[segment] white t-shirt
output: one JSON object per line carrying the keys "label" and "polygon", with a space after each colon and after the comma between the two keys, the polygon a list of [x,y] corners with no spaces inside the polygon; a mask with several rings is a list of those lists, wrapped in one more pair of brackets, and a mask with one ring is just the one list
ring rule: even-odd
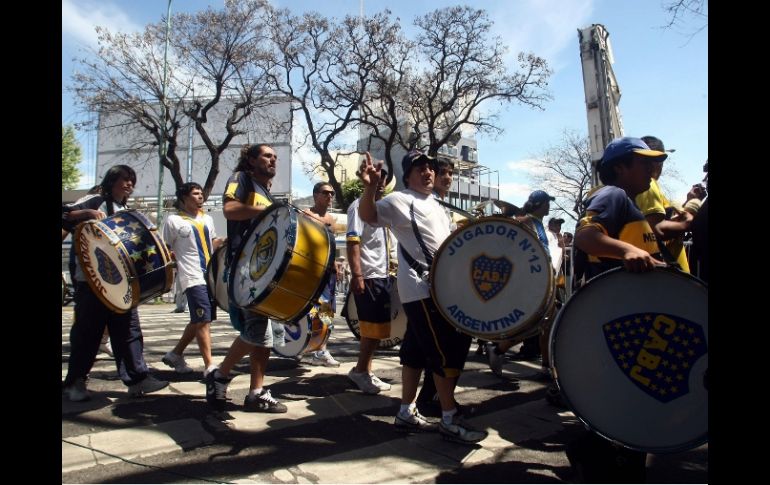
{"label": "white t-shirt", "polygon": [[[414,204],[414,221],[428,253],[433,256],[450,233],[447,218],[442,206],[436,201],[432,194],[423,194],[409,189],[403,191],[395,192],[376,202],[377,215],[378,219],[375,225],[390,227],[399,242],[414,260],[428,267],[424,253],[415,235],[410,210],[411,205]],[[430,296],[429,285],[415,269],[411,268],[399,249],[398,254],[398,269],[397,280],[399,295],[403,303],[425,299]]]}
{"label": "white t-shirt", "polygon": [[559,245],[558,238],[557,234],[549,229],[546,229],[546,234],[548,241],[549,251],[554,271],[558,274],[562,263],[564,250]]}
{"label": "white t-shirt", "polygon": [[364,279],[373,278],[387,278],[389,271],[389,264],[391,259],[396,257],[396,247],[397,241],[387,227],[374,227],[365,222],[360,218],[358,210],[360,199],[356,199],[348,208],[347,217],[347,227],[346,240],[348,244],[359,242],[361,270]]}
{"label": "white t-shirt", "polygon": [[174,252],[177,263],[177,277],[180,291],[184,291],[189,287],[206,284],[204,272],[213,251],[212,246],[212,241],[216,236],[215,226],[212,218],[208,215],[200,212],[193,218],[187,214],[180,212],[168,216],[163,227],[163,238],[166,243]]}

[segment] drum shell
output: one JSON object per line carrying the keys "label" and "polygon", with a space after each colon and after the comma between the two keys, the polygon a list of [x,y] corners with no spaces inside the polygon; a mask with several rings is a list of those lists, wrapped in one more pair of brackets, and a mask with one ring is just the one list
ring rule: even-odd
{"label": "drum shell", "polygon": [[229,312],[229,301],[227,287],[226,261],[227,249],[226,245],[221,245],[213,254],[209,260],[207,267],[206,278],[207,288],[211,299],[216,302],[217,306],[225,312]]}
{"label": "drum shell", "polygon": [[[246,233],[233,261],[228,284],[228,296],[238,307],[268,316],[277,320],[293,322],[305,315],[322,292],[332,270],[335,247],[334,240],[324,226],[292,207],[281,204],[274,204],[265,210],[252,224]],[[254,233],[263,234],[277,227],[276,237],[287,240],[285,251],[277,251],[272,258],[279,258],[276,271],[271,275],[267,273],[255,278],[251,270],[256,253],[255,243],[251,242]],[[248,273],[251,280],[245,284],[255,283],[263,289],[253,297],[244,295],[244,284],[235,282],[244,273]],[[278,227],[278,217],[282,222],[288,218],[287,227]],[[283,243],[276,243],[278,248]]]}
{"label": "drum shell", "polygon": [[[441,245],[435,255],[430,273],[431,283],[431,294],[439,310],[448,322],[464,333],[483,340],[494,341],[513,339],[522,339],[540,332],[543,317],[550,312],[554,303],[554,279],[550,261],[546,251],[534,232],[522,223],[510,218],[492,216],[477,219],[455,230]],[[472,276],[480,259],[486,259],[487,264],[513,259],[512,269],[499,292],[486,299]],[[484,328],[484,324],[464,324],[464,317],[469,316],[470,312],[457,313],[456,308],[474,307],[474,317],[488,313],[495,316],[489,319],[476,318],[472,320],[488,322],[490,328]],[[459,256],[452,256],[456,250],[458,255],[464,250],[471,260],[456,261]],[[517,301],[523,304],[526,310],[517,320]],[[500,314],[505,321],[497,329],[491,328],[493,322],[501,320]],[[522,266],[521,257],[526,257]],[[454,250],[460,242],[460,249]]]}
{"label": "drum shell", "polygon": [[[169,291],[173,282],[173,261],[170,252],[157,231],[156,226],[143,215],[135,210],[126,210],[101,220],[92,220],[81,223],[75,230],[75,250],[81,267],[86,275],[90,287],[106,307],[117,313],[124,313],[144,302]],[[102,252],[108,256],[109,261],[122,271],[126,281],[112,285],[102,277],[98,261],[89,254],[91,247],[99,247],[103,248]]]}
{"label": "drum shell", "polygon": [[[694,448],[708,441],[708,391],[706,379],[708,363],[708,288],[702,281],[679,270],[659,268],[652,272],[637,274],[618,268],[598,275],[574,293],[558,314],[551,331],[549,341],[552,369],[563,399],[585,425],[607,439],[634,450],[656,453],[678,452]],[[606,330],[621,322],[629,322],[631,329],[639,332],[641,343],[634,344],[628,329],[629,341],[628,367],[624,368],[619,355],[613,355],[614,334]],[[679,364],[678,370],[688,369],[672,379],[679,391],[686,389],[686,393],[666,401],[653,393],[658,381],[644,377],[668,370]],[[666,334],[670,321],[680,322],[676,327],[694,336],[689,344],[694,352],[694,361],[676,364],[680,347],[684,342],[676,333]],[[703,332],[705,353],[697,353],[698,334]],[[641,326],[644,321],[652,322],[647,327]],[[636,318],[640,319],[639,328],[635,328]]]}

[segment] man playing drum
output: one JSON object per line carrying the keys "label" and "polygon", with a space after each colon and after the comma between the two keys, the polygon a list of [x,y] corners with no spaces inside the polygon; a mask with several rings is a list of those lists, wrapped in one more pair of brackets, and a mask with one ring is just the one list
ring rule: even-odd
{"label": "man playing drum", "polygon": [[[240,309],[231,301],[229,310],[232,326],[241,333],[234,341],[222,363],[206,376],[206,400],[218,412],[224,409],[227,388],[231,380],[230,371],[246,354],[250,356],[250,388],[244,402],[244,410],[260,412],[285,413],[288,408],[272,397],[269,390],[263,388],[264,378],[270,352],[273,345],[273,333],[268,318],[263,315]],[[274,202],[268,190],[272,179],[276,174],[277,156],[273,148],[265,144],[243,146],[238,165],[228,181],[223,198],[223,209],[227,224],[228,262],[232,269],[235,263],[233,256],[241,244],[243,234],[248,230],[253,219]]]}
{"label": "man playing drum", "polygon": [[[128,388],[129,395],[138,396],[157,391],[167,386],[169,382],[158,380],[151,376],[143,356],[143,338],[137,308],[131,308],[128,312],[118,313],[109,309],[88,284],[84,271],[73,250],[70,255],[75,285],[75,318],[70,334],[70,357],[63,390],[71,401],[84,401],[90,399],[86,386],[86,380],[93,364],[106,326],[109,330],[115,361],[120,378]],[[100,220],[126,208],[127,201],[136,182],[136,173],[130,166],[116,164],[107,171],[100,185],[100,193],[87,196],[73,204],[62,206],[62,228],[71,232],[79,222],[95,219]]]}
{"label": "man playing drum", "polygon": [[[589,278],[621,265],[629,272],[641,272],[652,271],[656,265],[664,265],[660,261],[653,231],[642,213],[635,204],[633,198],[650,187],[654,163],[664,160],[668,156],[662,152],[651,150],[641,139],[625,137],[614,140],[607,145],[598,167],[600,180],[605,185],[590,195],[584,203],[586,210],[585,216],[579,221],[574,240],[575,246],[589,255],[587,274]],[[573,465],[587,474],[582,479],[588,482],[605,481],[607,470],[617,466],[617,457],[621,451],[619,447],[591,432],[587,432],[568,447],[567,454]],[[645,452],[622,450],[628,463],[632,464],[623,473],[633,475],[610,477],[609,482],[644,482]],[[589,453],[593,467],[585,467]]]}
{"label": "man playing drum", "polygon": [[[350,290],[354,297],[359,320],[361,334],[359,356],[356,366],[349,371],[348,376],[364,394],[377,394],[391,389],[391,385],[380,380],[372,371],[372,360],[380,339],[386,338],[390,335],[391,315],[390,286],[396,282],[389,276],[390,261],[395,254],[395,240],[388,228],[373,227],[362,220],[359,215],[359,198],[349,206],[347,214],[347,255],[351,270]],[[381,174],[375,193],[375,200],[380,200],[384,194],[387,178],[387,170],[381,169]]]}
{"label": "man playing drum", "polygon": [[419,152],[410,152],[402,161],[404,183],[407,188],[375,202],[375,197],[381,174],[380,165],[374,166],[368,152],[359,172],[365,191],[360,199],[359,212],[362,220],[376,227],[390,227],[399,241],[398,289],[408,320],[406,334],[400,350],[403,386],[401,407],[395,418],[395,425],[403,429],[432,430],[436,427],[417,412],[415,402],[417,385],[424,366],[432,371],[442,410],[442,419],[438,427],[440,433],[448,439],[470,444],[480,442],[488,436],[488,432],[475,430],[464,421],[458,412],[454,395],[454,381],[462,372],[471,342],[471,336],[457,331],[439,312],[431,295],[428,282],[430,265],[437,250],[450,233],[448,224],[442,207],[432,195],[435,177],[435,163],[433,159]]}
{"label": "man playing drum", "polygon": [[194,370],[187,365],[183,355],[184,350],[192,340],[196,339],[204,364],[204,378],[213,370],[211,350],[210,322],[216,319],[216,304],[210,300],[205,277],[206,267],[214,251],[222,244],[222,240],[217,238],[213,219],[202,211],[204,200],[202,187],[193,181],[180,185],[176,192],[178,214],[170,214],[163,227],[163,239],[174,253],[177,264],[177,286],[185,295],[189,306],[190,320],[176,346],[164,355],[162,361],[178,373],[188,373]]}

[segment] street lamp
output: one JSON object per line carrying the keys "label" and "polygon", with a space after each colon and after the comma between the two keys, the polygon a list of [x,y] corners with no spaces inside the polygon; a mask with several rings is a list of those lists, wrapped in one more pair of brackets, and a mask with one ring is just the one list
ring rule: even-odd
{"label": "street lamp", "polygon": [[159,228],[162,224],[162,187],[163,183],[164,167],[162,162],[165,157],[166,151],[166,104],[167,70],[167,59],[171,22],[171,6],[172,0],[168,0],[164,58],[164,69],[162,83],[161,108],[160,133],[161,138],[159,145],[159,174],[158,185],[157,208],[157,221],[156,223]]}

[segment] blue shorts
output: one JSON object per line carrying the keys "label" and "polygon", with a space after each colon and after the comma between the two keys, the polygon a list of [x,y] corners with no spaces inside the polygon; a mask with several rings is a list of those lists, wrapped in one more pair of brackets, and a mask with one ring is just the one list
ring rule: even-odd
{"label": "blue shorts", "polygon": [[269,348],[273,348],[273,331],[267,316],[240,309],[231,302],[229,305],[229,314],[232,326],[240,333],[240,338],[246,343],[260,347]]}
{"label": "blue shorts", "polygon": [[210,322],[216,319],[216,307],[211,300],[206,285],[199,285],[190,287],[185,290],[185,294],[187,298],[190,315],[190,323],[193,324]]}

